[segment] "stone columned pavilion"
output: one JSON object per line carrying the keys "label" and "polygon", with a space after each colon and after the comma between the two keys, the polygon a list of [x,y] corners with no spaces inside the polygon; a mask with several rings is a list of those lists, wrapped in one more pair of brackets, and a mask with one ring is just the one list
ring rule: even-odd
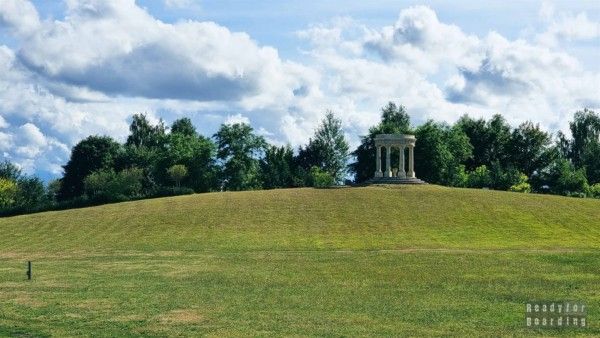
{"label": "stone columned pavilion", "polygon": [[[370,180],[370,183],[387,183],[410,184],[422,184],[426,182],[416,178],[414,167],[414,151],[416,140],[415,135],[399,134],[377,134],[374,139],[376,151],[376,170],[374,174],[374,178]],[[399,148],[399,163],[398,168],[391,168],[392,148]],[[385,168],[382,168],[382,156],[385,156]],[[408,147],[408,159],[405,158],[405,151]],[[385,155],[381,155],[383,150],[385,150]]]}

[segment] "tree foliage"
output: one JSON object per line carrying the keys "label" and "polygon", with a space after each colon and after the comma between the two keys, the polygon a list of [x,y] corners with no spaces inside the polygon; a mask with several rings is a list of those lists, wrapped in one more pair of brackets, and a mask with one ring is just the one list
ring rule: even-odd
{"label": "tree foliage", "polygon": [[297,174],[297,168],[295,164],[293,149],[288,145],[283,147],[271,146],[266,149],[264,157],[260,162],[261,173],[263,188],[268,189],[289,187],[301,185],[303,184]]}
{"label": "tree foliage", "polygon": [[263,153],[267,145],[263,137],[256,135],[250,125],[243,123],[236,123],[234,124],[224,124],[214,136],[217,144],[217,158],[222,162],[221,179],[223,189],[228,190],[243,190],[256,189],[261,188],[259,159]]}
{"label": "tree foliage", "polygon": [[64,167],[64,175],[61,182],[61,189],[58,195],[59,199],[64,200],[76,197],[82,195],[84,191],[84,178],[88,175],[95,171],[114,168],[115,161],[122,151],[121,145],[108,136],[90,136],[81,141],[73,148],[70,159]]}
{"label": "tree foliage", "polygon": [[167,171],[172,180],[175,182],[177,187],[180,187],[180,183],[182,179],[186,177],[188,175],[188,171],[186,166],[184,165],[178,164],[170,167]]}
{"label": "tree foliage", "polygon": [[329,174],[336,183],[341,183],[345,179],[349,147],[343,132],[341,120],[337,119],[332,111],[328,111],[325,117],[315,132],[314,136],[309,141],[307,146],[300,150],[299,157],[304,168],[311,168],[315,166]]}

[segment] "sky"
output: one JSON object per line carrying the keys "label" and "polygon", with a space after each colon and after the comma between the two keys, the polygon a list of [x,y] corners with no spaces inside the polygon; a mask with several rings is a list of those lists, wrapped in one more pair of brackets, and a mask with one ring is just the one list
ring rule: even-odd
{"label": "sky", "polygon": [[347,137],[354,148],[370,126],[379,122],[381,107],[390,101],[406,106],[414,127],[430,119],[452,123],[464,114],[486,118],[500,112],[513,127],[529,119],[550,132],[568,131],[568,123],[576,111],[585,108],[600,110],[600,1],[410,1],[388,0],[371,1],[229,0],[0,0],[0,160],[6,159],[20,166],[25,172],[47,179],[60,177],[73,145],[89,135],[109,135],[124,142],[133,113],[145,113],[154,123],[161,118],[168,124],[181,117],[189,117],[202,135],[211,136],[222,123],[248,122],[271,143],[298,146],[306,142],[328,109],[342,120]]}

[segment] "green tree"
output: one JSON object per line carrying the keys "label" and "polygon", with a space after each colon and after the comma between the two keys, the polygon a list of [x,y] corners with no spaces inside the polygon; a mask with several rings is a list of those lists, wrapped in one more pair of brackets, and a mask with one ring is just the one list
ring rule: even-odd
{"label": "green tree", "polygon": [[264,158],[260,161],[261,175],[263,184],[263,188],[268,189],[290,187],[297,185],[298,178],[297,180],[293,149],[288,145],[280,147],[271,146],[266,149]]}
{"label": "green tree", "polygon": [[574,119],[570,124],[570,129],[572,137],[569,141],[564,134],[559,133],[559,138],[558,147],[562,150],[563,156],[571,161],[576,168],[584,168],[586,172],[589,182],[593,183],[600,182],[600,116],[591,110],[585,109],[575,113]]}
{"label": "green tree", "polygon": [[181,180],[187,176],[188,175],[188,171],[185,165],[178,164],[170,167],[167,171],[172,180],[175,182],[177,187],[178,187],[179,189]]}
{"label": "green tree", "polygon": [[504,119],[501,115],[496,114],[487,122],[483,119],[475,120],[466,115],[462,117],[457,121],[456,126],[461,129],[467,136],[473,148],[472,156],[464,162],[468,171],[484,165],[489,168],[494,162],[503,163],[509,163],[510,157],[509,143],[511,139],[511,129]]}
{"label": "green tree", "polygon": [[145,114],[136,114],[132,116],[132,121],[130,125],[130,134],[127,139],[126,145],[129,146],[153,148],[154,147],[159,147],[163,145],[166,133],[164,124],[162,120],[159,121],[157,125],[152,125],[148,120]]}
{"label": "green tree", "polygon": [[589,187],[584,168],[577,169],[569,160],[563,158],[559,158],[554,161],[538,175],[534,176],[532,180],[533,185],[536,191],[543,192],[547,191],[554,194],[565,195],[582,195],[586,194]]}
{"label": "green tree", "polygon": [[237,123],[233,124],[223,124],[214,136],[217,146],[217,157],[222,163],[221,179],[223,189],[230,190],[243,190],[256,189],[261,188],[259,159],[263,154],[267,144],[263,137],[254,134],[253,129],[250,125],[243,123]]}
{"label": "green tree", "polygon": [[178,134],[186,136],[196,136],[197,134],[196,130],[191,121],[189,118],[182,118],[173,122],[172,126],[171,127],[171,134]]}
{"label": "green tree", "polygon": [[83,194],[84,186],[83,181],[85,177],[95,171],[106,169],[114,168],[115,161],[122,151],[121,145],[108,136],[91,136],[79,142],[72,150],[71,156],[68,162],[64,167],[64,175],[61,181],[61,189],[58,196],[60,200],[64,200],[76,197]]}
{"label": "green tree", "polygon": [[344,181],[346,171],[349,147],[343,132],[341,120],[337,119],[331,111],[328,111],[325,117],[315,132],[314,138],[310,139],[306,148],[302,149],[303,155],[307,160],[304,166],[309,168],[315,166],[328,173],[334,180],[338,184]]}
{"label": "green tree", "polygon": [[[349,166],[350,173],[354,174],[354,182],[360,183],[372,178],[375,171],[375,157],[376,153],[374,141],[375,134],[403,134],[411,132],[410,125],[410,118],[406,111],[404,106],[398,106],[390,101],[381,111],[381,120],[378,125],[370,128],[368,135],[361,137],[361,143],[358,147],[351,155],[355,158],[355,162],[351,163]],[[399,152],[395,151],[392,154],[392,166],[398,167]]]}
{"label": "green tree", "polygon": [[452,128],[445,124],[433,122],[431,119],[416,129],[415,133],[417,140],[415,147],[415,170],[420,178],[428,182],[440,184],[462,186],[464,185],[465,178],[464,167],[460,167],[461,163],[471,156],[472,147],[469,142],[468,138],[460,128]]}
{"label": "green tree", "polygon": [[192,188],[197,192],[204,192],[216,189],[217,183],[217,169],[215,161],[216,149],[215,144],[209,139],[200,135],[188,135],[181,133],[171,133],[168,138],[166,149],[161,155],[157,171],[157,177],[164,178],[160,181],[166,185],[171,179],[167,172],[170,167],[176,164],[182,164],[188,169],[188,175],[181,182],[184,186]]}
{"label": "green tree", "polygon": [[14,164],[7,160],[2,161],[4,162],[0,162],[0,178],[3,178],[14,181],[16,182],[18,179],[22,177],[22,173],[21,169]]}
{"label": "green tree", "polygon": [[18,191],[15,201],[15,206],[26,211],[33,211],[41,208],[47,205],[49,201],[47,195],[43,182],[38,177],[32,176],[25,176],[27,177],[22,177],[17,181]]}
{"label": "green tree", "polygon": [[554,152],[551,146],[552,140],[550,134],[540,129],[539,125],[535,125],[531,122],[527,121],[512,131],[510,141],[508,146],[512,164],[520,171],[529,177],[535,172],[547,167],[552,161],[554,156]]}
{"label": "green tree", "polygon": [[17,184],[13,181],[3,177],[0,177],[0,209],[4,210],[13,207],[18,190]]}

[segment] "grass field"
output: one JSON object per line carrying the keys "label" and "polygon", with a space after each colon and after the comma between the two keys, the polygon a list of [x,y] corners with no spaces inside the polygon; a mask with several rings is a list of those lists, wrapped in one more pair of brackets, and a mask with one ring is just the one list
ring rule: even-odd
{"label": "grass field", "polygon": [[[179,336],[349,336],[448,335],[452,336],[551,335],[600,335],[600,200],[582,199],[481,190],[443,188],[432,185],[327,189],[300,189],[204,194],[140,201],[0,219],[0,336]],[[532,331],[524,327],[525,302],[532,300],[582,300],[588,305],[588,329]],[[25,262],[33,261],[33,281],[25,280]]]}

